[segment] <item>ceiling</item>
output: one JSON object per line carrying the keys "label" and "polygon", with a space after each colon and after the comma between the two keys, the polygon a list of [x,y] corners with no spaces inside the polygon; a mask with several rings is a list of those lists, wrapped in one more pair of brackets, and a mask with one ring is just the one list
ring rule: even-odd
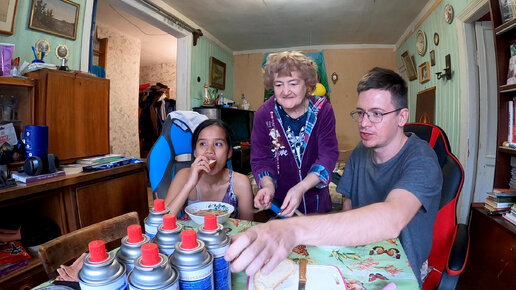
{"label": "ceiling", "polygon": [[[209,33],[235,54],[253,51],[301,47],[339,45],[351,44],[358,45],[395,45],[403,36],[407,29],[420,14],[427,4],[436,0],[285,0],[161,0],[165,5],[169,5],[194,23],[193,27],[202,29],[205,34]],[[141,65],[147,65],[175,59],[176,38],[140,20],[136,17],[114,8],[104,0],[98,0],[97,23],[110,26],[124,33],[141,40],[142,48]]]}
{"label": "ceiling", "polygon": [[427,3],[434,0],[237,0],[161,0],[207,31],[234,52],[276,48],[304,47],[314,45],[365,44],[373,44],[394,45],[400,38]]}
{"label": "ceiling", "polygon": [[164,63],[175,63],[177,50],[177,39],[169,34],[143,21],[136,17],[110,5],[107,0],[98,0],[97,9],[96,24],[112,28],[120,32],[133,38],[139,39],[141,43],[141,47],[140,66],[146,66]]}

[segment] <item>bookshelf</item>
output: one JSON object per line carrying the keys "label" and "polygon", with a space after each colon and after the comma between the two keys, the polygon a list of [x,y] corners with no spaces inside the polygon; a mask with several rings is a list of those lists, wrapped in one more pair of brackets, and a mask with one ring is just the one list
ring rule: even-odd
{"label": "bookshelf", "polygon": [[500,147],[497,147],[494,181],[493,186],[496,188],[507,188],[511,177],[511,170],[510,161],[512,156],[516,156],[516,150],[501,146],[504,141],[507,141],[508,131],[508,104],[512,99],[516,97],[516,84],[507,85],[507,75],[509,66],[510,52],[510,46],[511,42],[516,41],[516,19],[503,23],[500,10],[499,0],[489,0],[491,15],[491,19],[493,23],[494,31],[495,48],[497,73],[498,109],[498,122],[497,143]]}

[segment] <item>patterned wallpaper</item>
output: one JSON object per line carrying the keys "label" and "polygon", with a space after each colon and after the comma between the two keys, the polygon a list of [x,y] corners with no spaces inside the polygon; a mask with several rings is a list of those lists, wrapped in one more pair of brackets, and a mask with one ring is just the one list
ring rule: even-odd
{"label": "patterned wallpaper", "polygon": [[170,88],[170,95],[172,99],[176,99],[176,63],[164,63],[160,64],[140,67],[140,84],[144,84],[149,83],[153,85],[159,82],[166,85]]}
{"label": "patterned wallpaper", "polygon": [[139,157],[138,116],[138,91],[139,87],[140,55],[141,49],[140,40],[131,38],[107,27],[97,26],[97,33],[99,38],[108,38],[108,55],[106,72],[106,76],[110,81],[110,139],[111,153],[121,154],[126,156]]}

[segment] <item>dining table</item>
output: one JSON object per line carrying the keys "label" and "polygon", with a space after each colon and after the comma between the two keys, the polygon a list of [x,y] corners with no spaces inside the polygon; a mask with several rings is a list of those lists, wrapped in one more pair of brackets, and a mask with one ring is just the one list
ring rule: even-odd
{"label": "dining table", "polygon": [[[346,284],[336,288],[353,290],[360,289],[379,289],[388,288],[393,289],[393,283],[399,289],[419,289],[418,282],[411,268],[407,257],[399,240],[396,238],[360,246],[343,247],[339,246],[313,246],[297,245],[287,257],[297,263],[302,259],[306,259],[309,265],[320,265],[337,267]],[[261,222],[229,218],[223,225],[226,233],[230,236],[234,236]],[[249,278],[244,271],[237,273],[232,273],[232,289],[238,290],[253,289],[252,285],[248,286]],[[197,230],[199,226],[185,215],[177,220],[184,228]],[[49,281],[33,289],[40,289],[53,283]]]}
{"label": "dining table", "polygon": [[[382,289],[392,282],[399,289],[419,289],[419,284],[411,268],[407,257],[399,240],[396,238],[360,246],[343,247],[339,246],[311,246],[297,245],[287,257],[297,263],[303,258],[307,260],[309,265],[329,265],[337,267],[341,273],[349,290],[360,289]],[[259,222],[229,218],[223,225],[228,235],[234,236],[259,223]],[[238,290],[243,289],[248,289],[248,275],[243,271],[238,273],[232,273],[232,289]],[[177,220],[182,224],[184,229],[192,229],[196,230],[199,226],[185,216]]]}

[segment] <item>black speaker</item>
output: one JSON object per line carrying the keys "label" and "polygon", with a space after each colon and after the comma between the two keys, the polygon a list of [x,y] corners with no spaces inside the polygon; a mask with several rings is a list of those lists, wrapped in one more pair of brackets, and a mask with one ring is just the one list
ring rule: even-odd
{"label": "black speaker", "polygon": [[52,154],[48,154],[47,157],[43,159],[37,156],[33,156],[26,159],[23,167],[24,171],[27,175],[34,176],[47,173],[54,173],[59,166],[59,162],[57,157]]}

